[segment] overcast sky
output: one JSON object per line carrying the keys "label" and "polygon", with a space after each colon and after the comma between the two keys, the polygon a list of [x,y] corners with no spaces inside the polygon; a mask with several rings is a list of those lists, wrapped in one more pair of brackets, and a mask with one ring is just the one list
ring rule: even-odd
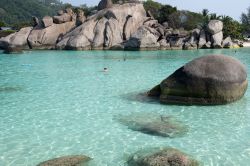
{"label": "overcast sky", "polygon": [[[250,0],[155,0],[158,2],[165,4],[169,4],[173,6],[175,6],[179,9],[183,9],[198,12],[205,8],[209,10],[212,13],[216,13],[220,15],[228,15],[232,17],[237,20],[239,20],[242,12],[246,12],[246,7],[247,9],[250,5]],[[100,0],[61,0],[64,2],[68,2],[74,5],[85,4],[89,6],[97,5],[99,1]]]}

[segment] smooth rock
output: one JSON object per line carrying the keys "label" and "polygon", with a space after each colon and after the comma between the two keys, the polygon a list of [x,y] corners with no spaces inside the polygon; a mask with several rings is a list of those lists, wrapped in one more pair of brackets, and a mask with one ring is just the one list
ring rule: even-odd
{"label": "smooth rock", "polygon": [[53,18],[49,16],[45,16],[44,18],[43,16],[42,23],[43,27],[46,28],[52,25],[53,23]]}
{"label": "smooth rock", "polygon": [[98,5],[98,10],[102,10],[107,8],[111,8],[113,4],[112,0],[101,0]]}
{"label": "smooth rock", "polygon": [[132,49],[144,50],[157,49],[161,46],[160,45],[157,41],[158,37],[157,37],[152,33],[150,31],[146,26],[141,26],[130,38],[125,44],[125,49],[129,49],[134,50]]}
{"label": "smooth rock", "polygon": [[208,24],[207,28],[209,32],[213,35],[222,31],[223,29],[223,25],[222,21],[218,20],[211,20]]}
{"label": "smooth rock", "polygon": [[13,33],[8,36],[4,37],[0,39],[0,48],[5,49],[7,53],[8,52],[14,51],[15,52],[20,52],[20,50],[25,49],[29,49],[28,42],[27,44],[27,39],[29,35],[33,28],[34,27],[26,27],[21,29],[17,32]]}
{"label": "smooth rock", "polygon": [[[171,75],[167,78],[161,82],[160,87],[159,95],[161,103],[172,104],[186,104],[191,105],[195,104],[204,105],[225,104],[236,101],[243,97],[248,85],[247,76],[246,70],[244,65],[238,60],[229,56],[221,55],[208,55],[193,60],[177,70]],[[155,89],[153,94],[156,94]],[[149,95],[150,97],[150,90]]]}
{"label": "smooth rock", "polygon": [[84,11],[80,10],[77,10],[76,24],[78,26],[82,24],[83,24],[86,19],[85,14],[84,16]]}
{"label": "smooth rock", "polygon": [[63,13],[62,15],[58,16],[54,16],[53,18],[53,22],[57,24],[61,24],[67,22],[71,22],[72,20],[72,16],[71,15],[67,13]]}
{"label": "smooth rock", "polygon": [[28,42],[30,47],[31,45],[31,48],[42,49],[50,49],[55,48],[56,44],[60,37],[61,37],[75,27],[75,22],[65,22],[67,23],[58,24],[54,24],[46,28],[35,28],[33,29],[28,37]]}
{"label": "smooth rock", "polygon": [[212,46],[215,48],[222,48],[223,34],[223,32],[221,31],[213,35],[212,36]]}
{"label": "smooth rock", "polygon": [[184,38],[177,38],[173,37],[175,38],[171,38],[169,42],[172,50],[179,50],[183,48],[184,42]]}
{"label": "smooth rock", "polygon": [[63,10],[59,10],[57,13],[58,16],[60,16],[64,14],[64,11]]}
{"label": "smooth rock", "polygon": [[207,43],[206,38],[206,34],[204,30],[202,30],[201,29],[200,34],[198,45],[199,48],[203,48],[206,43]]}
{"label": "smooth rock", "polygon": [[225,48],[229,48],[233,47],[233,43],[231,37],[228,37],[224,39],[222,43],[222,47]]}
{"label": "smooth rock", "polygon": [[[77,49],[83,50],[85,49],[89,49],[89,41],[91,44],[91,49],[107,49],[117,45],[123,44],[124,40],[126,40],[130,38],[132,34],[136,32],[138,28],[142,25],[146,17],[146,13],[144,9],[142,4],[136,3],[126,3],[122,5],[115,4],[110,8],[104,9],[100,11],[94,15],[90,16],[84,23],[65,35],[63,37],[57,44],[57,48],[62,49],[72,48]],[[81,36],[82,38],[85,42],[81,42]],[[84,46],[81,44],[85,43],[88,45]],[[80,42],[80,44],[78,44],[74,41]],[[78,40],[74,40],[75,37]],[[78,48],[76,47],[81,46]]]}
{"label": "smooth rock", "polygon": [[171,43],[166,43],[168,42],[164,39],[163,39],[159,41],[161,51],[162,50],[170,50],[171,49],[170,44]]}

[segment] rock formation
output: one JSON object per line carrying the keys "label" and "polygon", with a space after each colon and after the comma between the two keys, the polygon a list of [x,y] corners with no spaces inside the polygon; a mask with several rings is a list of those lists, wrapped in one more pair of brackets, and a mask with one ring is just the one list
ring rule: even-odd
{"label": "rock formation", "polygon": [[176,149],[172,148],[151,148],[153,149],[148,149],[142,150],[137,152],[128,159],[127,164],[129,166],[198,166],[201,164],[196,160],[194,159],[190,156]]}
{"label": "rock formation", "polygon": [[[120,4],[112,4],[112,0],[101,0],[98,7],[99,11],[93,11],[91,15],[86,18],[83,11],[79,9],[75,14],[71,8],[58,11],[57,16],[50,17],[48,16],[44,17],[41,21],[34,17],[33,19],[34,27],[28,36],[24,36],[23,40],[27,40],[23,46],[19,45],[17,49],[27,49],[27,42],[30,49],[68,49],[79,50],[100,49],[141,50],[155,50],[159,49],[164,50],[208,48],[230,48],[235,47],[236,43],[229,42],[228,39],[223,41],[223,25],[221,21],[212,19],[204,29],[194,29],[191,33],[182,29],[171,29],[166,21],[162,25],[145,11],[142,3],[135,1],[128,1],[128,3]],[[0,48],[7,50],[9,45],[15,46],[14,40],[9,40],[13,35],[0,39]],[[243,46],[240,43],[238,45]]]}
{"label": "rock formation", "polygon": [[83,155],[75,155],[73,156],[65,156],[58,158],[53,159],[46,161],[43,162],[37,165],[38,166],[75,166],[79,165],[79,166],[81,165],[82,166],[90,160],[91,160],[91,158]]}
{"label": "rock formation", "polygon": [[98,10],[102,10],[107,8],[111,8],[113,4],[112,1],[113,0],[101,0],[98,5]]}
{"label": "rock formation", "polygon": [[23,28],[19,31],[9,35],[9,36],[2,38],[1,37],[0,44],[0,48],[4,49],[6,53],[17,52],[21,52],[23,48],[24,49],[28,49],[29,48],[27,40],[28,37],[33,28],[31,27],[25,27],[27,28]]}
{"label": "rock formation", "polygon": [[124,41],[124,39],[128,39],[143,23],[146,17],[146,13],[144,9],[142,4],[134,3],[128,3],[121,5],[115,5],[111,8],[104,9],[100,11],[96,14],[88,18],[83,24],[79,26],[69,33],[64,36],[57,44],[57,49],[74,49],[78,50],[95,49],[108,49],[114,46],[121,45]]}
{"label": "rock formation", "polygon": [[52,25],[53,23],[53,18],[49,16],[45,16],[44,18],[43,16],[42,23],[43,27],[46,28]]}
{"label": "rock formation", "polygon": [[248,85],[247,76],[246,70],[243,64],[239,61],[229,56],[221,55],[211,55],[207,56],[204,56],[193,60],[177,70],[171,75],[147,93],[151,96],[159,97],[162,103],[171,104],[190,104],[188,105],[197,104],[205,105],[212,104],[224,104],[232,102],[237,100],[241,98],[244,94],[246,90]]}

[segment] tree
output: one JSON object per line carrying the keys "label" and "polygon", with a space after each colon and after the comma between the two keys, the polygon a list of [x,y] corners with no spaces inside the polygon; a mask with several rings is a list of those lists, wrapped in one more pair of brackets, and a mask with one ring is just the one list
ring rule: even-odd
{"label": "tree", "polygon": [[160,23],[162,23],[166,21],[168,21],[168,16],[175,12],[177,12],[177,8],[175,7],[173,7],[169,5],[164,5],[160,8],[159,13],[158,19]]}
{"label": "tree", "polygon": [[4,22],[0,21],[0,27],[2,27],[6,26]]}
{"label": "tree", "polygon": [[156,19],[159,18],[159,10],[161,9],[162,5],[161,3],[155,2],[152,0],[145,0],[147,1],[143,2],[144,7],[146,11],[150,11],[152,14]]}
{"label": "tree", "polygon": [[237,21],[236,21],[232,18],[228,16],[223,16],[222,15],[221,20],[223,23],[223,32],[225,37],[229,36],[234,39],[242,39],[243,37],[242,32],[243,28],[242,30],[242,25]]}
{"label": "tree", "polygon": [[244,33],[248,34],[249,36],[250,32],[250,7],[248,8],[246,13],[242,13],[241,16],[241,20],[243,28]]}

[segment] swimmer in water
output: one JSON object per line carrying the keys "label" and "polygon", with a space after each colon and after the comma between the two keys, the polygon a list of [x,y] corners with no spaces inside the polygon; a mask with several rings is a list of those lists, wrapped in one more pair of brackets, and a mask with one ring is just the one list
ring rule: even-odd
{"label": "swimmer in water", "polygon": [[108,68],[105,68],[104,67],[103,72],[107,72],[108,70]]}

